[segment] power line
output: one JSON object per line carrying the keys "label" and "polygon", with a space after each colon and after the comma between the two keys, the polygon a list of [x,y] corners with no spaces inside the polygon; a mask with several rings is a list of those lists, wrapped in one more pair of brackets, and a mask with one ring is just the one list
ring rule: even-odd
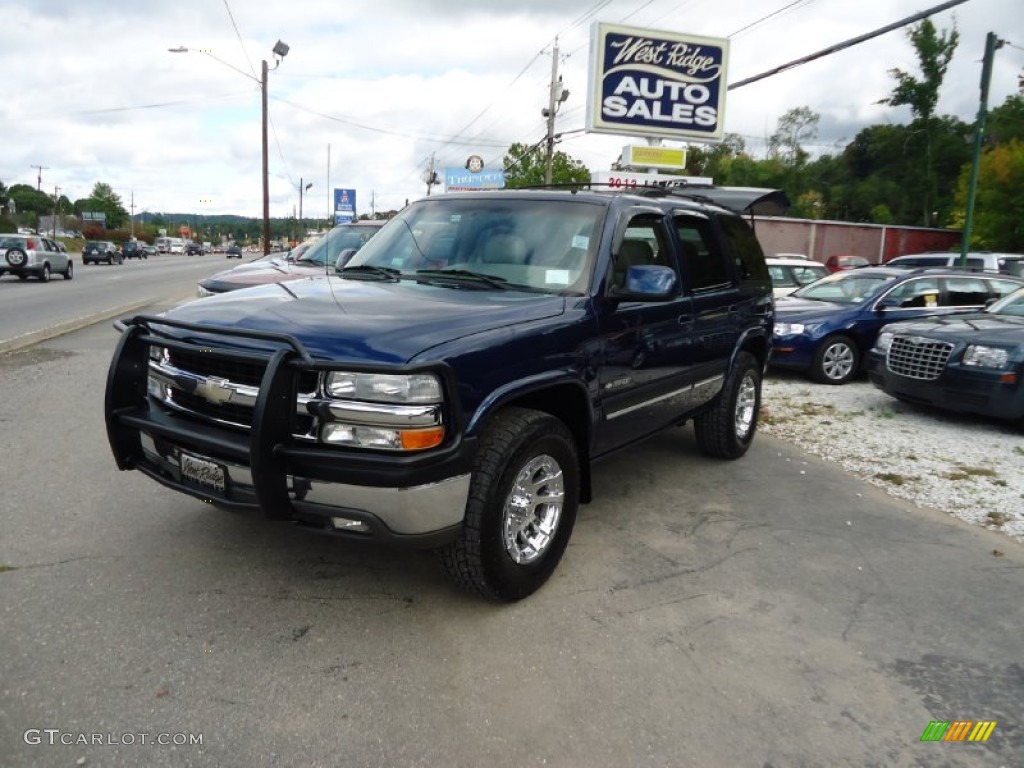
{"label": "power line", "polygon": [[751,77],[729,84],[726,90],[732,90],[788,70],[825,56],[848,48],[937,13],[962,4],[968,0],[949,0],[949,1],[933,7],[876,30],[843,42]]}

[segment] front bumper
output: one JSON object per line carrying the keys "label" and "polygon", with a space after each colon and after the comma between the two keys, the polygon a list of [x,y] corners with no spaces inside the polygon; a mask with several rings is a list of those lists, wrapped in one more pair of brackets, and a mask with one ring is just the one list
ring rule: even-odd
{"label": "front bumper", "polygon": [[[875,387],[897,398],[954,412],[975,414],[1000,419],[1018,420],[1024,417],[1024,385],[1019,376],[1006,371],[966,367],[954,362],[949,363],[938,378],[931,380],[921,380],[895,374],[887,368],[885,354],[871,349],[867,360],[868,378]],[[1006,379],[1012,375],[1012,382]]]}
{"label": "front bumper", "polygon": [[[251,432],[202,421],[187,414],[173,412],[148,396],[150,330],[144,323],[132,323],[123,333],[108,374],[105,409],[108,437],[119,469],[137,469],[162,485],[210,503],[232,509],[260,511],[271,519],[289,520],[327,533],[415,546],[435,546],[453,538],[460,529],[469,492],[470,471],[476,441],[462,438],[447,446],[415,455],[374,454],[325,446],[295,435],[295,369],[312,362],[294,339],[274,334],[296,348],[279,350],[270,357],[255,402]],[[214,486],[191,480],[183,471],[183,459],[214,464],[223,480]],[[265,338],[271,335],[226,331],[237,336]],[[174,324],[154,317],[153,322]]]}

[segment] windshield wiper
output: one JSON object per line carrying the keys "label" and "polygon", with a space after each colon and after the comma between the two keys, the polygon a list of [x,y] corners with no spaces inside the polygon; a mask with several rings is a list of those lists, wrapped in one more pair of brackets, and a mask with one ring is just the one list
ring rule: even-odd
{"label": "windshield wiper", "polygon": [[401,271],[394,268],[365,265],[343,267],[339,275],[356,277],[357,275],[375,278],[393,280],[397,281],[401,275]]}
{"label": "windshield wiper", "polygon": [[463,279],[468,279],[484,283],[490,287],[498,289],[505,290],[505,285],[508,281],[504,278],[497,276],[461,269],[420,269],[415,271],[417,276]]}

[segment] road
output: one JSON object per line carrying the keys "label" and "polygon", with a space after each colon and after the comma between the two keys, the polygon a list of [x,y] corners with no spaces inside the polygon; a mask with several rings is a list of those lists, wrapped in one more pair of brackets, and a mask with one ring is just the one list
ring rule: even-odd
{"label": "road", "polygon": [[[453,589],[430,554],[367,548],[210,507],[113,467],[102,423],[103,385],[116,334],[105,322],[0,358],[0,425],[8,439],[0,473],[0,762],[7,766],[615,766],[778,766],[1013,766],[1024,752],[1024,549],[1003,537],[895,499],[764,434],[740,463],[721,463],[698,456],[690,429],[676,430],[597,467],[594,503],[583,508],[565,558],[549,583],[533,597],[514,605],[490,605]],[[987,743],[921,743],[930,720],[997,720]],[[143,745],[145,741],[202,738],[202,745]]]}
{"label": "road", "polygon": [[130,259],[119,265],[83,265],[79,254],[73,254],[74,276],[70,282],[57,275],[47,285],[32,279],[21,281],[9,274],[0,279],[0,352],[8,351],[81,326],[102,317],[113,317],[169,296],[182,298],[195,296],[197,280],[239,263],[214,254],[202,257],[187,257],[183,255],[163,255],[144,260]]}

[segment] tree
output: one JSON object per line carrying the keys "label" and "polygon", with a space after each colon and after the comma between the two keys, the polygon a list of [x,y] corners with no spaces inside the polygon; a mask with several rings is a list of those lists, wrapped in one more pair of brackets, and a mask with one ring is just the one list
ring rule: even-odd
{"label": "tree", "polygon": [[[539,144],[530,146],[520,143],[514,143],[510,147],[503,160],[506,187],[512,188],[543,185],[545,176],[545,154]],[[583,163],[572,158],[562,151],[558,151],[553,154],[552,171],[552,184],[586,183],[590,181],[590,172]]]}
{"label": "tree", "polygon": [[769,156],[778,158],[791,167],[797,169],[805,165],[810,154],[802,148],[802,143],[816,138],[820,116],[807,106],[790,109],[779,119],[776,130],[768,139]]}
{"label": "tree", "polygon": [[84,211],[106,213],[106,226],[111,229],[117,229],[128,221],[128,213],[123,206],[120,196],[114,192],[111,186],[102,182],[96,182],[89,197],[75,202],[74,207],[75,213],[80,216]]}
{"label": "tree", "polygon": [[[1024,140],[1014,139],[989,148],[983,153],[980,161],[970,248],[1009,252],[1024,252]],[[970,166],[965,164],[961,174],[957,197],[962,221],[966,203]]]}
{"label": "tree", "polygon": [[878,102],[895,106],[909,106],[924,135],[923,145],[925,182],[923,186],[922,204],[924,225],[928,226],[932,219],[931,213],[936,195],[936,181],[933,171],[933,118],[941,87],[950,61],[958,44],[959,35],[954,23],[953,31],[938,33],[930,18],[926,18],[906,32],[915,50],[921,72],[921,79],[897,68],[889,70],[889,74],[897,81],[891,96]]}

